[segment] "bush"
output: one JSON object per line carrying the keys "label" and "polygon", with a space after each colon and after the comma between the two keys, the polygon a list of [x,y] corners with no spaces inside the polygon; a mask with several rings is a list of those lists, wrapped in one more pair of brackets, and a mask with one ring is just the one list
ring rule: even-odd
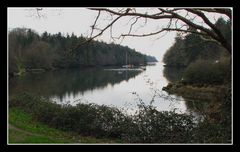
{"label": "bush", "polygon": [[225,59],[223,61],[223,59],[216,63],[214,61],[208,60],[199,60],[195,62],[190,64],[186,69],[183,76],[184,80],[184,82],[191,84],[199,84],[197,85],[204,84],[222,84],[226,82],[230,82],[231,75],[230,70],[230,64],[229,60]]}
{"label": "bush", "polygon": [[200,123],[196,129],[195,127],[194,134],[194,139],[195,143],[230,143],[231,141],[231,126],[227,127],[223,126],[222,124],[209,122],[210,121],[204,121]]}
{"label": "bush", "polygon": [[120,139],[124,142],[164,143],[183,143],[192,141],[192,133],[195,124],[192,116],[184,114],[179,114],[172,112],[159,112],[154,107],[141,104],[140,103],[138,113],[130,116],[125,114],[117,108],[102,105],[102,106],[94,104],[85,104],[81,103],[76,106],[67,105],[63,106],[53,103],[43,98],[24,93],[12,99],[9,103],[10,107],[19,107],[25,111],[33,115],[35,119],[48,125],[54,128],[77,133],[83,135],[89,135],[99,137],[115,138]]}
{"label": "bush", "polygon": [[[182,143],[191,142],[192,136],[192,132],[194,128],[193,116],[192,118],[191,116],[184,114],[178,114],[174,112],[160,112],[151,106],[146,106],[142,105],[139,110],[139,113],[133,116],[133,122],[137,122],[135,124],[136,126],[129,129],[128,130],[129,133],[128,142],[139,142],[152,143],[156,142],[161,143]],[[133,129],[135,130],[130,130]]]}

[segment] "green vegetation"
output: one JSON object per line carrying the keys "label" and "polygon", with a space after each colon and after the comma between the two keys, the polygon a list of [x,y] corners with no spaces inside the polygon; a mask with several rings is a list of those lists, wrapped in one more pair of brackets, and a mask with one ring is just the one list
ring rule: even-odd
{"label": "green vegetation", "polygon": [[170,66],[172,67],[166,66],[165,66],[163,70],[163,74],[165,78],[166,77],[168,81],[173,82],[171,83],[176,82],[182,79],[184,72],[186,68],[182,67],[176,67]]}
{"label": "green vegetation", "polygon": [[225,90],[230,86],[222,85],[211,85],[203,84],[205,85],[199,84],[194,84],[188,85],[181,82],[177,82],[175,83],[170,83],[165,87],[163,87],[163,91],[164,90],[171,94],[175,94],[183,96],[185,98],[193,100],[198,100],[209,101],[213,99],[215,97],[220,95],[224,89]]}
{"label": "green vegetation", "polygon": [[[199,35],[195,34],[188,34],[184,36],[183,36],[179,33],[178,33],[176,39],[175,37],[175,42],[172,47],[169,48],[165,54],[163,59],[164,63],[168,66],[183,67],[185,67],[198,60],[211,60],[213,61],[218,60],[222,57],[230,57],[230,55],[227,50],[220,46],[216,43],[211,41],[205,40],[204,38]],[[231,24],[230,20],[226,21],[224,19],[220,18],[215,24],[220,30],[225,38],[230,42],[231,42]]]}
{"label": "green vegetation", "polygon": [[223,143],[227,143],[231,142],[231,84],[225,85],[209,85],[205,84],[203,85],[195,84],[187,85],[180,82],[175,83],[170,83],[162,89],[168,92],[168,93],[182,96],[186,100],[186,104],[190,111],[194,112],[201,116],[202,120],[195,129],[195,141],[200,143],[204,142],[205,143],[216,143],[220,142]]}
{"label": "green vegetation", "polygon": [[[180,143],[191,142],[193,127],[194,129],[194,122],[192,116],[184,114],[179,114],[172,112],[159,112],[153,107],[144,105],[144,104],[139,105],[139,112],[130,116],[113,107],[102,106],[93,104],[79,104],[76,106],[65,105],[65,106],[58,105],[39,97],[27,94],[23,94],[9,100],[10,108],[18,108],[31,115],[33,119],[46,125],[53,128],[68,132],[74,132],[76,135],[93,136],[97,138],[106,138],[124,142],[139,143]],[[10,116],[10,123],[12,118]]]}
{"label": "green vegetation", "polygon": [[[186,101],[187,106],[194,112],[201,112],[202,120],[196,121],[192,114],[179,114],[174,112],[158,112],[154,106],[146,105],[142,102],[138,105],[138,111],[132,115],[128,115],[116,108],[103,105],[89,104],[80,103],[75,106],[69,105],[58,105],[48,100],[47,96],[41,97],[25,93],[11,97],[9,102],[10,108],[9,123],[10,121],[9,136],[10,143],[84,143],[95,142],[150,143],[231,143],[231,70],[230,57],[227,51],[223,48],[212,42],[207,41],[198,35],[192,34],[188,34],[184,37],[178,34],[175,43],[167,52],[164,57],[164,61],[168,66],[185,67],[184,71],[178,71],[182,76],[179,82],[175,81],[176,77],[171,77],[175,82],[163,88],[171,94],[181,95]],[[127,47],[95,41],[76,48],[78,44],[87,40],[83,37],[78,37],[73,34],[65,37],[60,33],[52,35],[46,32],[40,36],[34,31],[27,29],[15,29],[9,32],[9,68],[10,75],[21,75],[27,71],[37,71],[52,70],[58,68],[73,68],[85,66],[99,66],[120,65],[125,64],[126,54],[128,54],[129,64],[140,64],[153,59],[137,52]],[[104,77],[90,71],[90,74],[85,80],[92,82],[93,86],[103,86],[106,84],[102,79],[116,77],[112,83],[120,82],[124,76],[110,75],[105,71]],[[230,21],[225,21],[220,18],[215,24],[222,32],[225,38],[230,42],[231,38]],[[66,89],[73,86],[78,90],[81,90],[81,85],[73,84],[66,82],[64,83],[61,77],[53,79],[57,82],[62,82]],[[70,73],[73,79],[79,79],[78,82],[84,84],[83,78],[78,76],[73,73]],[[61,94],[62,90],[57,90],[53,89],[57,94]],[[45,89],[36,88],[36,93]],[[132,72],[132,76],[137,75]],[[87,89],[92,89],[90,85]],[[97,79],[101,81],[92,81]],[[172,73],[168,71],[165,73]]]}
{"label": "green vegetation", "polygon": [[[195,131],[194,140],[201,143],[204,142],[210,142],[214,143],[223,142],[227,143],[231,141],[231,69],[231,56],[226,50],[215,43],[207,41],[201,36],[194,34],[188,34],[184,37],[178,34],[172,47],[165,53],[164,60],[166,66],[175,67],[184,67],[183,70],[178,71],[179,77],[173,77],[170,69],[166,69],[163,73],[173,81],[165,87],[161,88],[170,94],[174,94],[182,96],[186,100],[186,104],[190,110],[199,114],[203,117],[202,121],[198,125]],[[220,18],[215,24],[220,30],[229,43],[231,42],[231,22]]]}
{"label": "green vegetation", "polygon": [[[95,137],[97,142],[99,138],[109,139],[104,142],[113,141],[111,142],[134,143],[210,143],[214,142],[219,143],[226,143],[230,142],[230,138],[229,133],[231,129],[226,127],[230,121],[229,118],[224,117],[224,115],[219,115],[227,119],[220,118],[216,111],[210,113],[218,117],[213,119],[213,117],[208,117],[202,122],[196,123],[192,115],[184,114],[178,114],[174,112],[159,112],[152,106],[147,106],[140,102],[138,112],[132,115],[127,115],[118,109],[111,107],[103,106],[92,104],[78,104],[77,106],[65,105],[64,106],[53,103],[43,98],[28,94],[22,94],[10,100],[10,108],[13,112],[10,116],[10,123],[29,131],[49,135],[53,132],[53,138],[58,131],[66,133],[71,132],[76,137],[88,136]],[[41,140],[50,142],[53,140],[47,139],[44,136],[40,138],[37,138],[40,143]],[[38,122],[38,127],[33,127],[37,124],[34,122]],[[67,142],[73,142],[77,140],[70,140]],[[30,117],[33,122],[29,123]],[[224,120],[219,123],[218,119]],[[20,114],[16,113],[21,109]],[[206,134],[206,138],[201,137]],[[21,120],[20,122],[15,120],[17,119]],[[52,131],[50,128],[56,128]],[[41,129],[46,127],[49,129]],[[220,132],[215,129],[220,129]],[[65,141],[66,137],[62,139]]]}
{"label": "green vegetation", "polygon": [[207,60],[199,60],[190,64],[186,69],[183,76],[183,82],[185,82],[189,84],[218,84],[218,85],[230,82],[231,80],[231,70],[230,72],[231,67],[229,58],[223,58],[217,61]]}
{"label": "green vegetation", "polygon": [[51,128],[44,124],[37,121],[29,114],[25,112],[19,108],[14,107],[9,109],[9,143],[107,143],[118,142],[113,140],[105,139],[97,139],[93,137],[74,135],[74,133],[70,132],[65,132],[55,129]]}
{"label": "green vegetation", "polygon": [[146,56],[147,63],[148,62],[158,62],[158,60],[153,56]]}
{"label": "green vegetation", "polygon": [[151,56],[144,55],[126,46],[123,46],[111,43],[112,44],[108,44],[103,42],[95,41],[88,42],[80,46],[77,45],[88,40],[82,36],[78,37],[73,34],[70,37],[68,34],[64,37],[61,33],[55,34],[50,34],[45,32],[41,35],[30,29],[21,28],[17,28],[9,31],[9,72],[10,76],[15,75],[19,75],[23,74],[26,70],[30,71],[34,69],[42,69],[49,70],[59,68],[74,68],[84,66],[97,66],[118,65],[122,65],[126,64],[126,54],[128,59],[127,63],[137,65],[146,63],[146,61],[155,59]]}
{"label": "green vegetation", "polygon": [[[205,40],[202,36],[192,33],[185,35],[183,38],[179,33],[177,36],[173,45],[166,53],[163,60],[167,66],[174,67],[184,67],[184,70],[179,72],[181,76],[177,78],[182,84],[203,86],[206,85],[227,85],[231,83],[231,59],[230,55],[226,50],[215,43]],[[221,31],[224,37],[231,43],[231,24],[230,20],[226,21],[222,18],[219,18],[215,24],[217,28]],[[171,75],[171,71],[165,70],[164,74],[170,77],[173,79]],[[175,77],[174,80],[176,82]]]}

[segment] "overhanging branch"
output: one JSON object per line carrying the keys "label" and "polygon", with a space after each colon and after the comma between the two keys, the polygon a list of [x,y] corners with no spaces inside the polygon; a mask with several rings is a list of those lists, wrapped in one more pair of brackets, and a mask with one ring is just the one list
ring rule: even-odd
{"label": "overhanging branch", "polygon": [[[190,9],[185,9],[181,8],[173,9],[168,9],[158,8],[159,12],[158,13],[154,13],[148,14],[147,12],[145,13],[138,13],[135,9],[129,8],[123,9],[120,11],[115,11],[110,9],[104,8],[90,8],[90,10],[94,10],[99,12],[103,11],[109,13],[114,16],[118,16],[112,22],[105,27],[106,28],[100,29],[99,33],[92,37],[92,33],[90,39],[87,41],[90,41],[95,38],[102,34],[106,29],[111,28],[114,23],[120,18],[124,16],[131,16],[136,17],[134,22],[130,25],[129,32],[125,34],[121,34],[119,37],[131,36],[140,37],[150,36],[158,34],[163,32],[164,31],[175,31],[189,33],[194,33],[200,35],[205,38],[209,38],[211,40],[219,42],[223,47],[227,49],[230,54],[231,52],[231,44],[229,44],[223,36],[219,29],[212,23],[210,21],[205,15],[203,12],[211,12],[223,14],[228,15],[226,16],[231,17],[231,10],[229,9],[196,9],[198,8]],[[152,19],[155,20],[168,19],[170,20],[168,25],[160,30],[155,32],[144,34],[133,34],[131,33],[133,26],[134,25],[138,22],[138,18]],[[207,28],[203,26],[205,25],[200,25],[195,23],[195,19],[196,17],[188,19],[189,15],[188,12],[189,12],[196,15],[201,18],[204,22],[202,23],[207,25],[211,28]],[[187,11],[187,15],[185,16],[181,16],[179,12],[180,11]],[[172,28],[172,20],[176,18],[175,27],[176,28]],[[178,20],[184,23],[181,27],[177,27]],[[185,26],[191,27],[192,28],[184,29],[181,28]],[[96,29],[94,24],[92,30]],[[98,18],[94,21],[98,20]]]}

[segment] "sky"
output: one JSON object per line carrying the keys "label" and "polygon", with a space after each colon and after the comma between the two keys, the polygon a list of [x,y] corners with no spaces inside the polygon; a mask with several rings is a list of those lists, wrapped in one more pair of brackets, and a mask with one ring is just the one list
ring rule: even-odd
{"label": "sky", "polygon": [[[89,36],[91,32],[91,28],[97,15],[97,12],[86,8],[44,8],[40,12],[40,19],[37,13],[36,8],[8,8],[8,30],[13,28],[20,27],[30,28],[41,34],[46,31],[53,34],[60,32],[64,34],[71,34],[72,32],[77,35]],[[175,32],[170,32],[165,35],[152,36],[148,37],[125,37],[124,41],[117,40],[113,42],[125,46],[127,46],[135,50],[144,54],[155,56],[160,62],[163,56],[167,49],[173,45],[176,34]],[[161,22],[158,20],[148,20],[146,24],[144,19],[139,19],[137,23],[134,26],[132,32],[135,34],[141,34],[155,31],[159,29],[168,23],[168,21],[161,20]],[[122,33],[127,33],[131,24],[135,21],[129,17],[124,17],[126,18],[121,19],[113,26],[112,30],[113,35],[117,36]],[[109,21],[109,14],[101,14],[98,23],[98,27],[104,27]],[[113,41],[110,37],[110,30],[103,32],[105,33],[96,39],[103,41],[107,43],[111,43]],[[147,8],[138,8],[139,11],[153,10],[155,9]]]}

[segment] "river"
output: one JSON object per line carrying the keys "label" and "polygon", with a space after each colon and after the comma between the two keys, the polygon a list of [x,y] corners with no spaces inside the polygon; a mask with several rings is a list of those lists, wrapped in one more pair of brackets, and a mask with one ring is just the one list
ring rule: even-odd
{"label": "river", "polygon": [[114,67],[106,67],[74,69],[57,70],[41,73],[29,73],[24,76],[14,78],[10,80],[9,90],[10,96],[23,92],[30,92],[50,99],[59,104],[68,104],[75,105],[80,102],[83,103],[92,103],[111,106],[123,109],[128,113],[133,113],[137,110],[137,105],[141,102],[145,104],[155,106],[160,111],[173,111],[180,113],[186,113],[188,110],[184,99],[178,96],[170,95],[161,89],[171,81],[175,81],[180,78],[178,75],[179,71],[172,69],[164,70],[163,63],[159,62],[156,65],[146,66],[146,70],[139,71],[137,70],[118,72],[120,71],[110,70]]}

